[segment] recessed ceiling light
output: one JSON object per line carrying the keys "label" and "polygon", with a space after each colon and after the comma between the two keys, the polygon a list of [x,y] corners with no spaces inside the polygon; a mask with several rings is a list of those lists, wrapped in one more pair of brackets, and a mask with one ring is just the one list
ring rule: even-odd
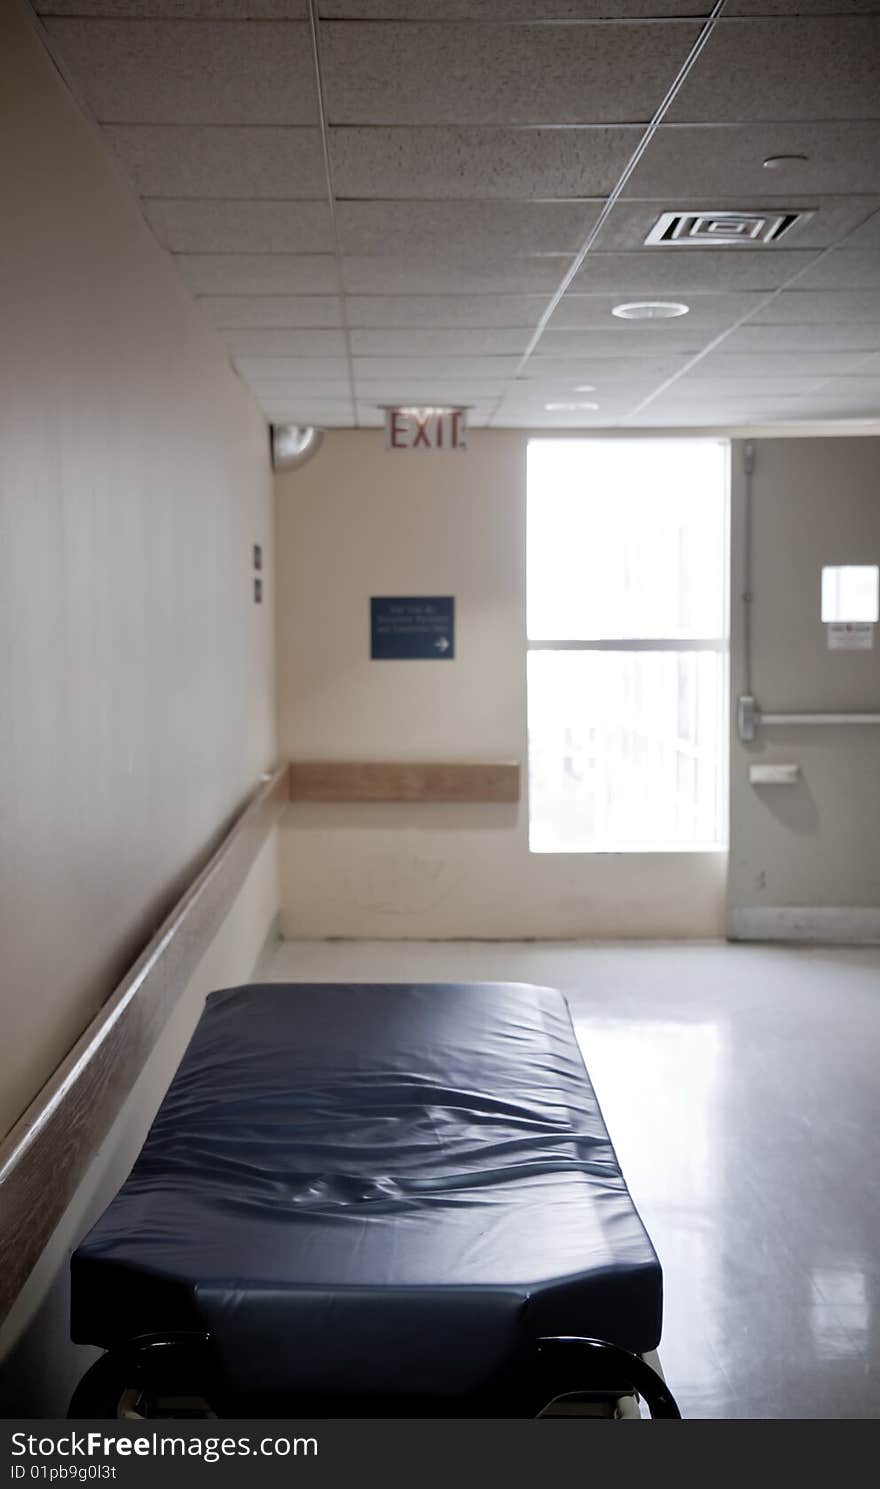
{"label": "recessed ceiling light", "polygon": [[596,391],[595,385],[584,384],[575,386],[574,391],[580,393],[587,393]]}
{"label": "recessed ceiling light", "polygon": [[615,306],[612,311],[613,316],[625,319],[662,319],[678,317],[688,313],[690,307],[680,302],[635,302]]}
{"label": "recessed ceiling light", "polygon": [[775,169],[782,168],[789,164],[795,164],[809,161],[809,156],[802,154],[786,154],[766,158],[763,162],[763,167],[769,169]]}
{"label": "recessed ceiling light", "polygon": [[592,402],[549,402],[544,405],[547,412],[569,412],[585,410],[598,410],[599,404]]}

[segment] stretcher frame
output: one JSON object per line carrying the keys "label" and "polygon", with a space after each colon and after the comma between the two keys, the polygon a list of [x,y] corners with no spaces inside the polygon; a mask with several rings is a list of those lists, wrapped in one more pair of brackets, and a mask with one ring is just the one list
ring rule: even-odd
{"label": "stretcher frame", "polygon": [[174,1334],[145,1335],[108,1350],[84,1375],[73,1395],[68,1414],[71,1419],[168,1417],[254,1419],[317,1419],[329,1417],[529,1417],[568,1415],[625,1419],[640,1417],[639,1399],[653,1419],[680,1419],[680,1410],[659,1369],[659,1363],[602,1340],[578,1336],[550,1336],[539,1338],[499,1390],[449,1402],[441,1399],[243,1395],[226,1387],[214,1356],[210,1334],[185,1331]]}

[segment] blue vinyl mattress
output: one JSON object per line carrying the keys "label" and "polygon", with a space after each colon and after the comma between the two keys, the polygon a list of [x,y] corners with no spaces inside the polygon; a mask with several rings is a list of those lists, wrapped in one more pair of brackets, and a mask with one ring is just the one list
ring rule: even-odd
{"label": "blue vinyl mattress", "polygon": [[74,1340],[110,1347],[139,1334],[193,1328],[210,1330],[226,1380],[243,1392],[398,1393],[450,1397],[490,1389],[541,1334],[589,1334],[643,1353],[660,1341],[662,1281],[658,1259],[628,1192],[574,1035],[567,1004],[557,991],[519,984],[280,984],[245,986],[212,994],[129,1178],[72,1258],[72,1320]]}

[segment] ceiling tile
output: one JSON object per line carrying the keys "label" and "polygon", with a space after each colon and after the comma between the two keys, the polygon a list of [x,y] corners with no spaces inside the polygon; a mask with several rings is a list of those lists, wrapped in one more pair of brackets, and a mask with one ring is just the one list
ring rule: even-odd
{"label": "ceiling tile", "polygon": [[847,249],[853,248],[864,249],[880,249],[880,210],[878,210],[861,226],[848,236],[846,244]]}
{"label": "ceiling tile", "polygon": [[346,353],[345,336],[341,330],[317,330],[254,329],[250,330],[228,330],[222,333],[223,339],[231,354],[236,355],[276,357],[344,357]]}
{"label": "ceiling tile", "polygon": [[792,15],[841,15],[880,11],[877,0],[727,0],[725,14],[729,16]]}
{"label": "ceiling tile", "polygon": [[202,253],[221,252],[321,253],[334,251],[334,244],[329,204],[324,202],[182,200],[150,199],[143,203],[144,214],[160,242],[172,251]]}
{"label": "ceiling tile", "polygon": [[[880,156],[876,126],[835,111],[843,105],[880,114],[880,58],[856,55],[853,24],[803,17],[847,14],[848,0],[727,0],[725,15],[760,6],[764,19],[719,23],[681,98],[719,100],[703,122],[661,126],[521,376],[522,355],[583,238],[587,236],[699,26],[683,17],[709,12],[705,0],[449,0],[318,0],[341,20],[322,24],[338,227],[348,294],[341,301],[309,62],[298,73],[284,47],[308,39],[307,0],[45,0],[50,26],[75,54],[71,71],[92,108],[124,110],[106,135],[127,165],[157,239],[170,250],[270,420],[380,426],[379,402],[467,401],[473,424],[557,429],[742,424],[876,413],[880,389]],[[802,209],[815,213],[780,246],[728,250],[644,249],[644,238],[662,209]],[[610,315],[622,298],[685,298],[690,314],[669,323],[627,323]],[[760,36],[799,38],[787,62],[761,56]],[[762,165],[771,154],[805,154],[809,160],[770,174]],[[814,85],[820,123],[791,121]],[[789,123],[770,122],[766,93],[774,88]],[[599,409],[548,411],[546,403],[597,401]],[[774,293],[789,274],[803,270],[794,290]],[[727,53],[741,57],[736,75],[724,76]],[[676,13],[651,25],[639,20],[665,8]],[[819,250],[846,241],[815,265]]]}
{"label": "ceiling tile", "polygon": [[504,403],[492,419],[492,428],[525,428],[538,430],[551,429],[564,429],[579,430],[593,428],[613,427],[625,417],[632,405],[623,405],[611,414],[606,408],[592,414],[588,411],[573,411],[565,413],[547,411],[542,407],[521,411]]}
{"label": "ceiling tile", "polygon": [[260,402],[279,410],[297,405],[306,410],[316,410],[319,406],[330,409],[338,409],[351,408],[352,401],[350,392],[340,384],[332,393],[319,396],[317,390],[322,384],[303,381],[297,385],[279,385],[276,389],[266,384],[259,395]]}
{"label": "ceiling tile", "polygon": [[824,379],[820,375],[800,376],[793,374],[778,378],[753,376],[747,380],[740,378],[725,379],[720,377],[710,380],[703,376],[701,366],[697,366],[676,384],[684,395],[697,402],[714,401],[727,397],[735,397],[747,400],[761,395],[780,396],[810,393],[820,386]]}
{"label": "ceiling tile", "polygon": [[503,404],[491,419],[491,427],[500,429],[509,428],[523,428],[534,431],[555,430],[579,431],[612,429],[627,426],[630,416],[637,405],[634,401],[613,409],[602,408],[595,412],[586,411],[554,412],[540,408],[521,410]]}
{"label": "ceiling tile", "polygon": [[598,217],[602,203],[482,201],[342,201],[337,204],[337,224],[342,252],[357,255],[393,254],[418,256],[435,254],[441,243],[444,258],[504,254],[520,256],[543,253],[576,253]]}
{"label": "ceiling tile", "polygon": [[[698,327],[717,332],[757,309],[766,297],[760,293],[740,293],[736,294],[700,294],[690,299],[688,315],[653,328],[660,337],[666,328],[671,332],[689,334]],[[549,324],[553,329],[574,328],[592,328],[619,331],[622,338],[633,330],[643,331],[643,325],[637,322],[627,323],[612,315],[613,307],[621,302],[621,295],[575,294],[568,292],[554,311]]]}
{"label": "ceiling tile", "polygon": [[297,382],[311,380],[348,382],[348,364],[344,358],[313,358],[306,363],[302,358],[264,357],[242,355],[235,358],[234,364],[243,378],[249,382],[272,382],[276,381]]}
{"label": "ceiling tile", "polygon": [[138,17],[180,19],[190,18],[211,19],[306,19],[308,15],[308,0],[31,0],[38,14],[56,15]]}
{"label": "ceiling tile", "polygon": [[810,421],[825,419],[880,419],[880,396],[869,393],[831,391],[827,389],[822,389],[800,400],[793,400],[787,405],[790,416]]}
{"label": "ceiling tile", "polygon": [[798,288],[781,292],[752,318],[756,324],[847,322],[880,324],[880,291],[807,291]]}
{"label": "ceiling tile", "polygon": [[353,363],[356,380],[380,381],[389,378],[418,381],[459,379],[463,382],[483,379],[495,381],[511,376],[516,370],[519,359],[515,356],[480,357],[476,356],[442,357],[437,356],[429,358],[417,358],[397,357],[393,359],[370,357],[354,357]]}
{"label": "ceiling tile", "polygon": [[[677,17],[708,14],[712,7],[712,0],[442,0],[442,6],[435,0],[319,0],[319,14],[324,18],[345,17],[360,19],[447,21],[468,20],[536,21],[541,20],[637,19],[673,15]],[[816,4],[820,0],[801,0],[804,9]],[[842,4],[857,5],[865,0],[838,0]],[[769,9],[780,0],[766,0]],[[67,1],[82,4],[82,0]],[[830,5],[834,0],[823,0]]]}
{"label": "ceiling tile", "polygon": [[422,357],[437,355],[477,355],[520,354],[524,351],[531,333],[528,328],[512,329],[476,329],[463,327],[458,329],[362,330],[352,329],[351,334],[352,352],[356,355],[395,356],[400,355]]}
{"label": "ceiling tile", "polygon": [[326,109],[330,124],[557,124],[649,121],[699,33],[698,25],[684,21],[675,24],[505,25],[482,27],[443,24],[327,23],[320,28]]}
{"label": "ceiling tile", "polygon": [[764,400],[757,398],[749,402],[727,402],[717,405],[711,404],[703,405],[683,404],[677,400],[667,401],[664,395],[638,411],[629,423],[635,428],[666,427],[689,429],[695,428],[727,430],[769,423],[790,422],[792,400]]}
{"label": "ceiling tile", "polygon": [[145,123],[244,124],[316,124],[317,104],[309,27],[299,23],[253,23],[188,21],[73,19],[45,19],[48,44],[78,93],[99,121]]}
{"label": "ceiling tile", "polygon": [[[430,383],[420,380],[417,385],[419,398],[454,405],[458,403],[485,404],[498,399],[504,391],[506,384],[502,381],[481,380],[472,382],[457,380],[432,379]],[[386,379],[355,379],[357,397],[367,402],[405,404],[412,399],[414,384],[397,378],[392,367]]]}
{"label": "ceiling tile", "polygon": [[299,328],[330,328],[342,326],[341,302],[333,296],[299,296],[265,297],[246,295],[242,296],[198,296],[199,306],[218,329]]}
{"label": "ceiling tile", "polygon": [[547,306],[548,298],[546,294],[526,296],[496,294],[491,296],[351,296],[346,299],[348,322],[353,327],[380,328],[457,327],[481,328],[500,327],[533,327]]}
{"label": "ceiling tile", "polygon": [[295,198],[321,198],[327,190],[319,130],[303,128],[216,128],[204,126],[121,126],[106,126],[104,132],[140,195],[154,197]]}
{"label": "ceiling tile", "polygon": [[795,400],[797,395],[777,387],[777,391],[761,392],[753,390],[745,394],[719,391],[714,395],[695,399],[684,385],[676,383],[661,391],[649,400],[644,400],[643,417],[648,421],[662,411],[675,412],[683,424],[699,417],[715,417],[721,420],[745,421],[755,412],[767,413],[784,412]]}
{"label": "ceiling tile", "polygon": [[847,120],[880,118],[880,16],[796,18],[786,19],[763,18],[719,21],[697,63],[680,90],[668,114],[669,121]]}
{"label": "ceiling tile", "polygon": [[798,288],[804,290],[880,290],[880,249],[841,248],[827,254],[798,281]]}
{"label": "ceiling tile", "polygon": [[[384,422],[384,409],[388,406],[410,405],[416,407],[433,407],[435,396],[432,383],[432,391],[430,395],[420,393],[414,402],[411,387],[402,398],[396,397],[392,388],[386,395],[380,395],[375,398],[359,396],[357,404],[359,416],[363,416],[371,422],[380,424]],[[498,402],[497,398],[489,398],[483,401],[467,400],[469,420],[480,417],[485,417],[493,411]],[[460,400],[455,399],[456,406]]]}
{"label": "ceiling tile", "polygon": [[[625,421],[625,427],[632,429],[676,429],[684,426],[684,420],[676,407],[669,408],[661,402],[652,403],[645,414],[634,415]],[[710,429],[722,427],[724,421],[709,417],[705,413],[688,421],[687,428],[703,428]]]}
{"label": "ceiling tile", "polygon": [[572,284],[573,293],[613,291],[618,295],[720,291],[773,290],[812,262],[816,256],[814,251],[752,249],[751,253],[737,250],[684,248],[673,249],[645,248],[636,253],[590,253]]}
{"label": "ceiling tile", "polygon": [[728,342],[724,341],[721,348],[706,355],[695,369],[704,380],[722,379],[728,382],[738,377],[747,380],[776,377],[787,378],[793,376],[827,376],[848,371],[864,355],[860,352],[844,351],[826,351],[756,352],[748,353],[728,351]]}
{"label": "ceiling tile", "polygon": [[880,378],[880,355],[869,355],[858,365],[858,375],[862,378],[870,377],[875,378]]}
{"label": "ceiling tile", "polygon": [[329,133],[335,192],[343,198],[376,198],[403,200],[414,198],[590,198],[610,194],[644,131],[640,126],[598,127],[588,129],[436,128],[334,128]]}
{"label": "ceiling tile", "polygon": [[292,398],[300,400],[306,396],[313,401],[337,402],[350,400],[350,385],[348,379],[316,379],[304,377],[296,380],[247,378],[243,379],[257,398],[276,406]]}
{"label": "ceiling tile", "polygon": [[505,258],[499,261],[478,260],[470,263],[446,260],[445,256],[429,257],[346,257],[342,263],[342,274],[346,290],[353,294],[425,293],[429,294],[523,292],[546,291],[548,296],[556,290],[570,263],[570,259],[538,256],[523,259]]}
{"label": "ceiling tile", "polygon": [[600,384],[619,383],[634,379],[642,382],[652,379],[658,381],[679,371],[689,360],[687,353],[670,353],[665,356],[632,358],[601,358],[594,356],[574,357],[570,359],[533,354],[526,365],[523,378],[528,381],[557,381],[563,378]]}
{"label": "ceiling tile", "polygon": [[642,322],[619,322],[620,329],[561,329],[548,330],[543,333],[539,345],[541,354],[561,357],[588,355],[620,356],[663,355],[669,352],[687,351],[693,353],[701,350],[713,333],[705,330],[701,332],[698,325],[687,325],[691,317],[682,317],[675,323]]}
{"label": "ceiling tile", "polygon": [[880,152],[877,147],[877,125],[863,122],[835,123],[774,123],[689,126],[661,125],[628,183],[626,197],[655,199],[671,210],[692,196],[722,193],[732,207],[734,196],[741,195],[740,208],[751,209],[751,195],[766,195],[769,175],[762,161],[776,155],[803,154],[809,159],[791,165],[773,181],[778,207],[808,205],[805,193],[880,194]]}
{"label": "ceiling tile", "polygon": [[835,377],[829,380],[822,391],[835,396],[844,397],[848,396],[871,397],[876,401],[880,400],[880,359],[875,359],[873,376],[868,367],[861,368],[857,374]]}
{"label": "ceiling tile", "polygon": [[748,323],[732,333],[723,342],[723,352],[730,353],[832,352],[866,352],[880,348],[880,324],[873,325],[854,322],[848,325],[835,323],[759,325]]}
{"label": "ceiling tile", "polygon": [[332,292],[338,283],[335,259],[330,255],[221,254],[211,255],[176,255],[176,262],[189,287],[200,294],[238,294],[275,295]]}
{"label": "ceiling tile", "polygon": [[[652,392],[657,384],[648,382],[635,384],[626,383],[597,386],[588,393],[579,393],[570,388],[545,385],[525,385],[517,383],[505,393],[503,403],[505,409],[534,409],[543,412],[569,414],[596,413],[586,405],[596,403],[602,412],[618,411],[632,406]],[[546,405],[555,403],[578,405],[574,408],[550,409]]]}
{"label": "ceiling tile", "polygon": [[[783,244],[758,247],[746,243],[724,251],[738,253],[775,253],[794,249],[823,248],[831,245],[847,234],[871,212],[880,206],[880,201],[872,197],[843,198],[810,194],[803,203],[789,201],[786,188],[778,194],[786,200],[784,210],[799,209],[813,213],[785,233]],[[596,247],[602,252],[640,249],[659,218],[662,208],[656,201],[642,202],[627,199],[617,203],[602,228]],[[687,213],[718,213],[738,208],[738,197],[726,200],[717,197],[676,199],[675,208]],[[781,210],[777,195],[760,198],[750,193],[747,207],[770,215]],[[695,252],[700,250],[681,246],[675,252]],[[880,247],[880,216],[878,216],[877,243]]]}
{"label": "ceiling tile", "polygon": [[526,406],[504,402],[494,411],[492,426],[498,428],[571,429],[604,428],[613,427],[627,417],[637,405],[638,400],[634,399],[613,406],[603,405],[595,410],[578,409],[562,410],[547,409],[544,403]]}

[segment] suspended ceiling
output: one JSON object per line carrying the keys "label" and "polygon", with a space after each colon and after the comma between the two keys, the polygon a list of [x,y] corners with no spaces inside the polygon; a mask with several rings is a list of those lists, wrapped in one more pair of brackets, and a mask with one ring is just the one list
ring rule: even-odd
{"label": "suspended ceiling", "polygon": [[[880,416],[880,0],[548,0],[34,0],[47,44],[78,98],[99,124],[141,200],[143,212],[270,421],[344,426],[377,424],[384,404],[468,403],[474,425],[537,427],[743,426],[868,420]],[[661,212],[704,214],[799,212],[805,215],[775,243],[644,245]],[[625,321],[611,313],[622,302],[659,300],[687,304],[687,313],[669,320]]]}

